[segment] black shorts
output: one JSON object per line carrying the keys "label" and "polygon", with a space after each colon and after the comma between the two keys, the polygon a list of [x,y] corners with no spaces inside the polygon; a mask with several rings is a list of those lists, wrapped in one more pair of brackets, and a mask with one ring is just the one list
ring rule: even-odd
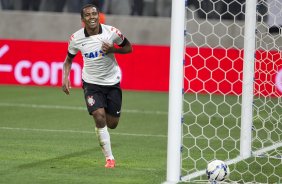
{"label": "black shorts", "polygon": [[83,85],[85,100],[88,111],[91,116],[92,112],[99,108],[104,108],[106,112],[107,113],[115,117],[120,117],[121,113],[122,97],[122,93],[119,82],[117,84],[110,86],[105,86],[87,83],[83,81]]}

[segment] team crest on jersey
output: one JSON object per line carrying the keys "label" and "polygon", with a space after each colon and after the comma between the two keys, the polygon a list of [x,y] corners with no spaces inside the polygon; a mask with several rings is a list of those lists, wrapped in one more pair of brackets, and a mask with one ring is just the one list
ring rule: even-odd
{"label": "team crest on jersey", "polygon": [[87,96],[87,102],[89,106],[93,106],[95,103],[95,98],[94,100],[93,96]]}

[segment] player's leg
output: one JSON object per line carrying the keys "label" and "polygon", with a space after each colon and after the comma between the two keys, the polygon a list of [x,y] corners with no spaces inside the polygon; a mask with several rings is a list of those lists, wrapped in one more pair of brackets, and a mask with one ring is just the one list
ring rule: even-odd
{"label": "player's leg", "polygon": [[[95,130],[99,143],[106,158],[106,160],[114,160],[114,159],[111,148],[110,136],[106,124],[107,126],[106,119],[106,113],[104,107],[106,107],[106,98],[104,94],[103,93],[103,87],[100,86],[87,83],[84,82],[83,85],[84,93],[88,111],[90,115],[92,115],[95,122]],[[110,167],[111,168],[115,166],[114,164],[111,164]],[[106,163],[105,167],[109,167]]]}
{"label": "player's leg", "polygon": [[100,108],[92,112],[92,114],[96,124],[95,131],[100,145],[102,149],[102,151],[106,159],[106,163],[105,167],[110,168],[116,167],[115,166],[115,162],[114,157],[112,153],[111,144],[110,135],[107,128],[106,123],[106,114],[104,108]]}
{"label": "player's leg", "polygon": [[[116,84],[108,89],[107,94],[107,107],[105,108],[106,112],[106,119],[107,127],[114,129],[117,127],[119,120],[120,115],[121,113],[122,95],[122,93],[119,84]],[[115,162],[114,158],[112,159],[107,159],[107,163],[106,163],[105,167],[115,167]]]}

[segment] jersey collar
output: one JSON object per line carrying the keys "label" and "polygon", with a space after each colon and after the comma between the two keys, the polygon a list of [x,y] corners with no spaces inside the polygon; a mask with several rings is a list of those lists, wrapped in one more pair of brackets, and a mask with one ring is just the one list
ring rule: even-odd
{"label": "jersey collar", "polygon": [[[84,31],[85,37],[89,37],[90,36],[86,30],[86,28],[84,28]],[[99,26],[99,30],[98,34],[101,34],[102,32],[102,27],[100,23]]]}

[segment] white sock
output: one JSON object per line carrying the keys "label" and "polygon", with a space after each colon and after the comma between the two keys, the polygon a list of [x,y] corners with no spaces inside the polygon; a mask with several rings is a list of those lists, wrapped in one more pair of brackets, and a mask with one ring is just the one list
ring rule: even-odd
{"label": "white sock", "polygon": [[113,155],[112,154],[111,146],[110,135],[108,131],[107,126],[103,127],[105,128],[99,128],[95,127],[95,131],[100,145],[102,149],[102,151],[104,155],[106,158],[107,159],[114,159]]}

